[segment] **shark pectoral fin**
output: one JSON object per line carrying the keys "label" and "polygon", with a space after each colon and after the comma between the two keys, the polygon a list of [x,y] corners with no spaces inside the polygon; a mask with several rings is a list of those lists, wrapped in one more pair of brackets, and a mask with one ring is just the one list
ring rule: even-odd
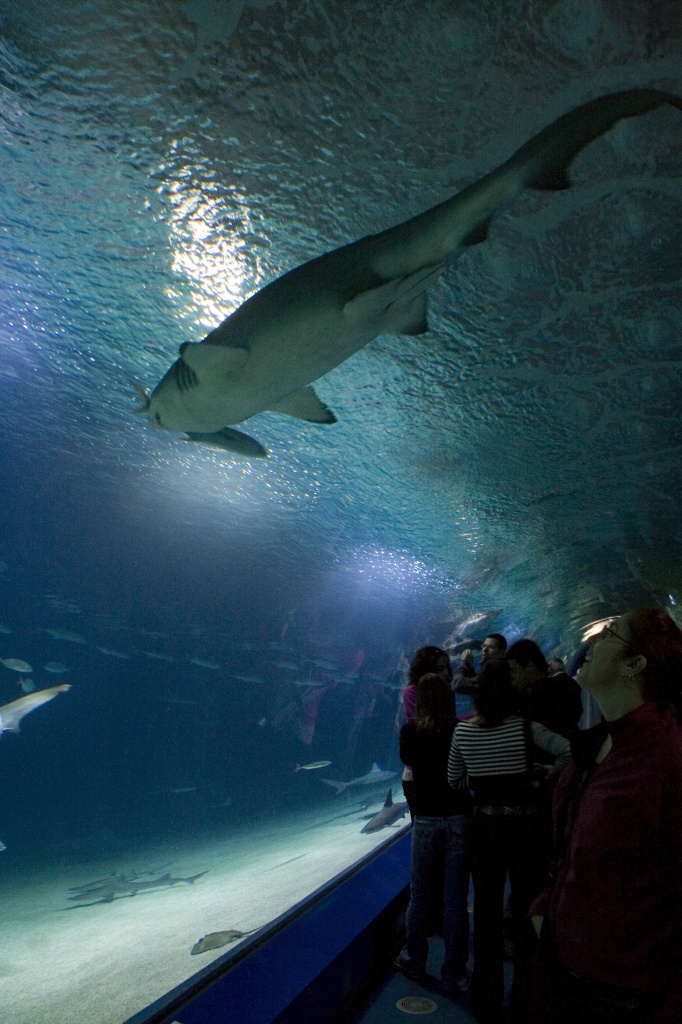
{"label": "shark pectoral fin", "polygon": [[531,187],[536,190],[541,191],[559,191],[568,189],[572,185],[568,174],[565,168],[551,169],[544,175],[537,178],[532,182]]}
{"label": "shark pectoral fin", "polygon": [[180,353],[182,360],[200,378],[208,376],[219,377],[231,376],[244,367],[250,354],[246,349],[229,347],[202,343],[185,343],[180,348]]}
{"label": "shark pectoral fin", "polygon": [[277,402],[269,406],[269,410],[309,422],[323,424],[331,424],[337,422],[336,416],[319,398],[312,386],[308,386],[286,396]]}
{"label": "shark pectoral fin", "polygon": [[267,457],[267,451],[259,442],[245,433],[231,428],[225,428],[214,433],[194,432],[188,432],[184,440],[204,444],[249,458],[260,458]]}
{"label": "shark pectoral fin", "polygon": [[371,323],[378,333],[396,333],[410,335],[425,333],[428,329],[426,314],[426,291],[439,277],[445,266],[444,261],[420,266],[413,274],[392,279],[376,287],[362,290],[343,306],[343,316],[355,323]]}
{"label": "shark pectoral fin", "polygon": [[460,245],[466,247],[481,243],[487,240],[491,218],[489,216],[478,224],[461,240]]}
{"label": "shark pectoral fin", "polygon": [[425,333],[429,330],[427,319],[426,293],[422,293],[410,301],[393,304],[389,306],[381,320],[381,329],[382,333],[410,335],[417,335]]}

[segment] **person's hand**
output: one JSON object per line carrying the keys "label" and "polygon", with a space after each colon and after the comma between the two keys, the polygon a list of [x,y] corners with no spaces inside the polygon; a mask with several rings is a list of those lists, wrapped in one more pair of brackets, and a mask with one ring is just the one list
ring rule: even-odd
{"label": "person's hand", "polygon": [[537,937],[539,939],[542,927],[544,920],[544,915],[533,915],[531,918],[531,923]]}
{"label": "person's hand", "polygon": [[467,649],[462,653],[461,659],[461,663],[462,667],[469,668],[473,668],[474,658],[473,650]]}

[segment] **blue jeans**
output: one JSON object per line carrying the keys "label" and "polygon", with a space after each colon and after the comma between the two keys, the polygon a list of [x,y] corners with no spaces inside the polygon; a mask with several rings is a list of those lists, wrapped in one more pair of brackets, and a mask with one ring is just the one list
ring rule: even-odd
{"label": "blue jeans", "polygon": [[469,953],[469,919],[467,909],[470,867],[470,832],[471,820],[470,816],[455,815],[447,817],[414,817],[411,845],[410,897],[406,918],[407,941],[400,954],[400,960],[406,967],[417,972],[425,970],[428,953],[428,937],[434,913],[443,908],[445,955],[441,973],[444,984],[452,983],[465,972]]}

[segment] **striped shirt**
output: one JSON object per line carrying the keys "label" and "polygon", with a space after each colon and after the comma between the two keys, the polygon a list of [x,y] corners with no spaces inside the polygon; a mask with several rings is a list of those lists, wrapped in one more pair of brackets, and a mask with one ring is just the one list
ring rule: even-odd
{"label": "striped shirt", "polygon": [[[467,777],[475,795],[486,802],[505,801],[519,795],[528,775],[528,761],[523,717],[511,715],[498,726],[489,727],[479,724],[474,720],[460,722],[454,730],[448,762],[448,782],[453,787],[459,787]],[[555,769],[560,772],[571,763],[571,751],[569,741],[536,722],[529,722],[532,743],[556,758]]]}

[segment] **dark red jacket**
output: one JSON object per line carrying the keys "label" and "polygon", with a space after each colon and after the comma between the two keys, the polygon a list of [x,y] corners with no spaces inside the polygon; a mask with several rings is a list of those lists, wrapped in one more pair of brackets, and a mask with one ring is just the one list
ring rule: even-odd
{"label": "dark red jacket", "polygon": [[[645,992],[670,991],[670,1002],[665,1020],[682,1020],[682,730],[672,718],[661,716],[653,704],[646,703],[615,722],[606,724],[614,742],[611,751],[589,777],[578,804],[573,825],[568,829],[566,854],[559,863],[553,889],[544,891],[530,907],[530,915],[547,913],[560,960],[575,974],[601,982]],[[554,796],[554,820],[574,773],[580,770],[580,758],[576,756],[577,764],[566,769],[559,779]]]}

